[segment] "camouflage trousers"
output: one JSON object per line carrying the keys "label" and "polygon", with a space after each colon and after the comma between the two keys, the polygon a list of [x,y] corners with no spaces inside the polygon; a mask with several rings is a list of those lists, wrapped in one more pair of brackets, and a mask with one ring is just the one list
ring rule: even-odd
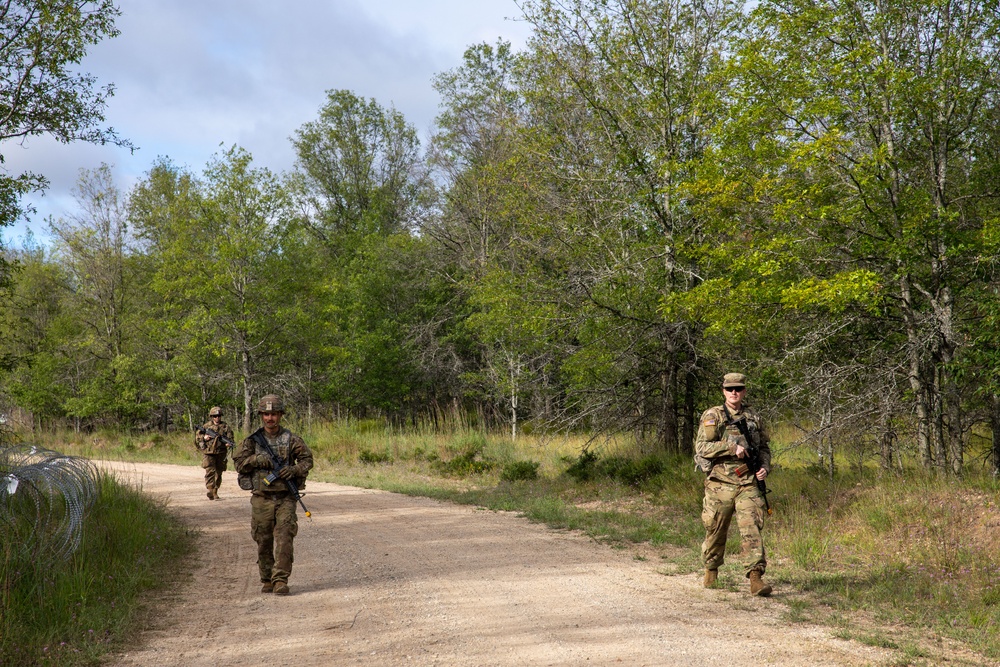
{"label": "camouflage trousers", "polygon": [[731,521],[735,513],[741,538],[741,555],[747,577],[754,569],[763,575],[766,569],[766,560],[761,531],[764,520],[764,500],[756,484],[737,485],[706,479],[702,519],[707,534],[702,546],[702,556],[706,569],[718,569],[724,562],[725,549]]}
{"label": "camouflage trousers", "polygon": [[203,454],[202,466],[205,470],[205,486],[208,491],[216,491],[221,485],[222,477],[222,473],[227,470],[227,454],[225,451],[221,454]]}
{"label": "camouflage trousers", "polygon": [[278,496],[268,497],[256,495],[251,495],[251,529],[253,538],[258,547],[258,565],[261,582],[287,582],[292,569],[293,557],[293,541],[298,531],[296,509],[296,501],[289,493]]}

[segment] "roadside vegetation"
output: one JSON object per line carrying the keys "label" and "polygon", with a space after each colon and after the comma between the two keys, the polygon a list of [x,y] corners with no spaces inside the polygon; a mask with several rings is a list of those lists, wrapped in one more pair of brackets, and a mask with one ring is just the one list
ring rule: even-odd
{"label": "roadside vegetation", "polygon": [[178,575],[180,562],[193,548],[192,536],[158,503],[103,471],[96,478],[97,495],[82,524],[80,545],[66,558],[49,559],[45,554],[26,554],[13,539],[0,539],[0,666],[13,667],[44,665],[97,665],[106,654],[132,642],[148,611],[148,592],[167,586]]}
{"label": "roadside vegetation", "polygon": [[[783,449],[780,431],[774,445],[776,469],[768,480],[774,512],[765,529],[770,566],[767,578],[775,587],[789,622],[814,622],[833,627],[838,636],[898,651],[898,665],[934,664],[940,642],[957,642],[991,659],[1000,659],[1000,545],[997,485],[985,466],[971,466],[961,480],[910,469],[884,471],[869,463],[861,451],[853,460],[836,460],[835,472],[810,462],[811,452]],[[653,561],[665,575],[700,572],[702,478],[689,459],[640,452],[629,439],[589,441],[580,436],[560,438],[522,436],[513,444],[508,435],[467,432],[444,434],[418,429],[399,431],[365,421],[300,429],[317,456],[313,479],[430,497],[494,510],[513,511],[554,528],[578,530],[611,547],[631,550],[637,559]],[[126,458],[195,464],[197,459],[185,433],[162,437],[155,443],[131,436],[59,434],[40,444],[95,458]],[[739,536],[733,526],[728,547],[731,558],[719,574],[722,588],[743,593],[747,586],[739,567]],[[166,558],[180,556],[174,551],[160,554]]]}

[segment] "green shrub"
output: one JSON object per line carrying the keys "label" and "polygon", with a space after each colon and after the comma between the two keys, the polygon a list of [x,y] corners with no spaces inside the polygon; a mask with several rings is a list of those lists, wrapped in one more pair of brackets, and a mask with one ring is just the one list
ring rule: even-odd
{"label": "green shrub", "polygon": [[510,482],[534,480],[538,478],[538,470],[540,463],[532,461],[518,461],[505,465],[501,473],[501,479]]}
{"label": "green shrub", "polygon": [[435,461],[433,465],[438,472],[445,475],[462,477],[472,475],[479,475],[488,472],[496,467],[496,462],[482,456],[482,449],[478,447],[472,447],[448,460]]}
{"label": "green shrub", "polygon": [[585,482],[600,478],[613,479],[629,486],[637,486],[663,473],[666,467],[663,459],[659,456],[649,455],[639,459],[617,456],[602,459],[594,452],[586,450],[566,469],[566,474],[578,482]]}
{"label": "green shrub", "polygon": [[358,457],[359,462],[370,465],[391,462],[393,458],[386,452],[378,452],[367,449],[364,449],[359,452]]}
{"label": "green shrub", "polygon": [[599,458],[597,454],[589,450],[584,450],[576,460],[566,469],[566,474],[578,482],[586,482],[592,480],[597,474],[597,465]]}

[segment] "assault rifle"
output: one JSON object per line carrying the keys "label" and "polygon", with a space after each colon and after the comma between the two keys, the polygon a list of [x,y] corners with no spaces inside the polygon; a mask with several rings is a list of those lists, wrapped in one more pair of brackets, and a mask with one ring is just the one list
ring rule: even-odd
{"label": "assault rifle", "polygon": [[195,430],[200,434],[210,435],[211,437],[220,439],[228,448],[231,453],[235,446],[235,442],[212,429],[199,426]]}
{"label": "assault rifle", "polygon": [[279,474],[283,468],[289,467],[287,462],[279,458],[263,436],[257,431],[249,437],[263,448],[267,455],[271,460],[273,467],[272,472],[266,476],[262,483],[269,485],[279,480],[284,481],[290,491],[303,510],[306,517],[311,517],[311,513],[305,506],[299,489],[293,478],[282,479]]}
{"label": "assault rifle", "polygon": [[767,514],[771,515],[772,513],[767,496],[769,492],[765,481],[756,477],[756,473],[761,469],[760,456],[759,448],[753,439],[748,426],[746,415],[741,416],[738,420],[733,420],[728,410],[723,406],[727,419],[731,424],[735,425],[746,442],[746,464],[751,475],[753,475],[757,486],[763,498]]}

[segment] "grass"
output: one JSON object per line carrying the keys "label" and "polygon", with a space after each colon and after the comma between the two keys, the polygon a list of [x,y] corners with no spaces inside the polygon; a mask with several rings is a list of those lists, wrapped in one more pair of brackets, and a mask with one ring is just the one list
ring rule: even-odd
{"label": "grass", "polygon": [[[934,664],[934,638],[955,641],[986,657],[1000,659],[1000,537],[996,482],[972,468],[962,480],[914,471],[887,473],[857,464],[858,458],[838,462],[836,476],[809,461],[777,456],[778,465],[768,482],[774,515],[766,520],[764,534],[769,560],[768,581],[774,585],[788,622],[820,622],[857,641],[895,650],[899,665]],[[293,421],[289,426],[304,435],[318,462],[311,478],[428,497],[495,510],[514,511],[553,528],[577,530],[611,546],[634,549],[639,559],[658,555],[665,573],[688,573],[700,570],[702,476],[687,458],[672,458],[639,451],[626,439],[594,443],[582,437],[548,438],[526,436],[511,444],[509,437],[471,432],[446,433],[388,430],[372,423],[328,424],[300,430]],[[56,449],[95,456],[194,464],[199,460],[187,434],[175,434],[158,439],[117,438],[111,435],[63,440]],[[720,580],[722,589],[745,593],[747,584],[739,565],[739,536],[733,527]],[[877,633],[867,629],[869,622],[883,629]]]}
{"label": "grass", "polygon": [[85,519],[81,545],[69,559],[53,567],[43,568],[18,556],[15,550],[0,542],[0,663],[6,667],[45,665],[96,665],[109,652],[126,643],[143,617],[142,595],[147,591],[165,585],[177,571],[179,561],[194,547],[192,538],[163,507],[132,487],[124,485],[105,472],[98,479],[99,496]]}

